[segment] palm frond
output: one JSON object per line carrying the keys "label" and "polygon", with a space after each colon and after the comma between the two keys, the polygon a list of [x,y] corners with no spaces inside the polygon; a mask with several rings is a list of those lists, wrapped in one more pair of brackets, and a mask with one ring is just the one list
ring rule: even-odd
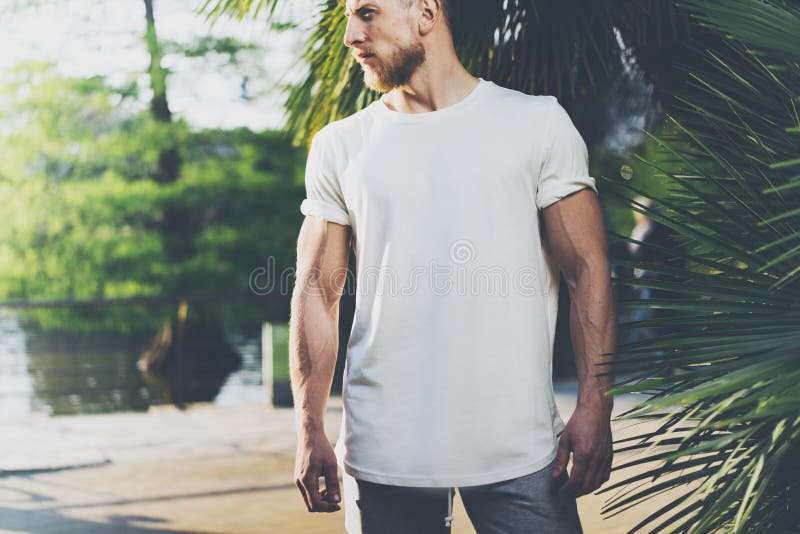
{"label": "palm frond", "polygon": [[236,18],[240,20],[246,17],[256,18],[266,12],[268,18],[273,16],[279,4],[279,0],[203,0],[197,11],[205,16],[207,21],[215,22],[220,18],[224,16]]}
{"label": "palm frond", "polygon": [[[737,41],[752,47],[780,54],[787,58],[800,58],[800,21],[796,19],[796,5],[791,8],[791,2],[784,6],[774,2],[757,3],[750,0],[727,0],[723,2],[701,2],[697,0],[686,0],[677,5],[684,4],[699,22],[719,32],[733,35]],[[701,9],[697,9],[700,3],[704,4]]]}
{"label": "palm frond", "polygon": [[604,179],[607,195],[671,229],[680,250],[639,241],[672,261],[664,263],[618,260],[620,264],[650,273],[648,277],[621,276],[614,284],[632,288],[649,288],[661,294],[655,298],[628,299],[620,305],[672,312],[668,315],[624,324],[626,330],[654,326],[672,333],[619,345],[614,362],[617,393],[637,391],[653,395],[618,419],[660,422],[660,427],[627,439],[617,452],[642,457],[616,465],[615,470],[653,462],[659,466],[622,480],[600,491],[619,491],[605,504],[604,513],[615,514],[671,489],[689,486],[676,498],[634,526],[632,530],[689,532],[724,531],[742,532],[795,531],[800,527],[800,514],[792,499],[798,492],[798,481],[785,473],[796,472],[800,421],[800,274],[800,210],[800,191],[795,163],[800,152],[797,105],[800,94],[800,66],[797,61],[800,11],[796,5],[756,0],[726,0],[713,3],[689,0],[679,4],[696,22],[722,34],[715,46],[696,50],[701,63],[677,65],[687,73],[687,83],[675,94],[664,135],[649,134],[668,158],[651,166],[669,182],[672,193],[648,206],[632,200],[645,193],[625,182]]}

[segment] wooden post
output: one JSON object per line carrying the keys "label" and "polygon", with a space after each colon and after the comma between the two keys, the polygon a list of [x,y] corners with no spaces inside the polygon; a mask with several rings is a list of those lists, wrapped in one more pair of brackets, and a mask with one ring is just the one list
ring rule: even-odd
{"label": "wooden post", "polygon": [[271,323],[267,322],[262,325],[262,379],[268,398],[274,407],[293,407],[293,402],[290,379],[288,346],[289,330],[289,323]]}

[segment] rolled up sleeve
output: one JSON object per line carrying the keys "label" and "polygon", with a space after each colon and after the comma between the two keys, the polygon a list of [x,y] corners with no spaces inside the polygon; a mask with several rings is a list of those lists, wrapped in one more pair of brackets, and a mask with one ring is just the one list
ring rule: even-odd
{"label": "rolled up sleeve", "polygon": [[302,214],[318,217],[342,225],[351,225],[350,217],[335,170],[335,163],[332,158],[332,153],[329,134],[323,129],[313,137],[306,165],[305,176],[306,198],[301,202],[300,209]]}
{"label": "rolled up sleeve", "polygon": [[588,151],[584,141],[568,114],[555,97],[553,97],[548,131],[547,135],[548,147],[542,167],[537,187],[536,198],[537,206],[540,210],[565,197],[584,188],[589,188],[597,193],[595,179],[588,174]]}

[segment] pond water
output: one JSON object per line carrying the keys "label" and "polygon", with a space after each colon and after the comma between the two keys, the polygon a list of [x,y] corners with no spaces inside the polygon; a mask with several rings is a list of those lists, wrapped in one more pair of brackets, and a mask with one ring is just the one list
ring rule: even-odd
{"label": "pond water", "polygon": [[142,350],[148,346],[153,333],[125,335],[105,332],[89,333],[48,333],[23,327],[13,313],[0,310],[0,417],[19,417],[35,413],[62,415],[127,411],[145,411],[152,405],[173,403],[179,389],[181,400],[188,403],[201,401],[225,404],[263,401],[267,398],[262,383],[260,331],[224,330],[224,336],[241,359],[236,365],[217,366],[207,365],[186,373],[178,379],[140,372],[136,364]]}

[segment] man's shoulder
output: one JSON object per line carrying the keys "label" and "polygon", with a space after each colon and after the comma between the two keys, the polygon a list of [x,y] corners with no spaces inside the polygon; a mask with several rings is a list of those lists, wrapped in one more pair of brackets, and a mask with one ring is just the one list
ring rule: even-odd
{"label": "man's shoulder", "polygon": [[321,128],[316,134],[320,142],[336,142],[336,140],[344,140],[351,139],[355,137],[361,137],[365,131],[373,121],[372,115],[368,106],[347,116],[330,122]]}
{"label": "man's shoulder", "polygon": [[557,98],[551,95],[541,95],[537,94],[533,95],[517,90],[494,84],[494,101],[513,112],[522,113],[550,114],[553,106],[559,105]]}

